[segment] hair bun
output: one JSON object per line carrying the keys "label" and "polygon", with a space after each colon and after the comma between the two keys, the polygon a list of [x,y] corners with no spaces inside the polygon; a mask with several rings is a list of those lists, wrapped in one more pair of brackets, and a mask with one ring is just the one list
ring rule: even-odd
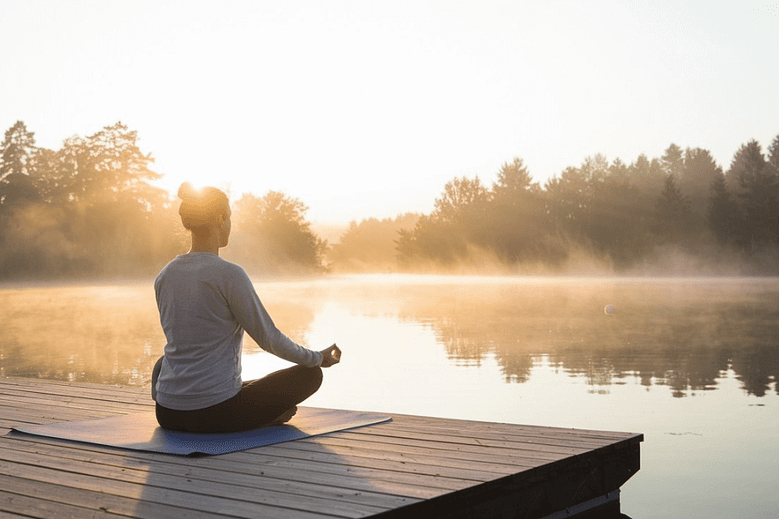
{"label": "hair bun", "polygon": [[189,181],[182,183],[180,187],[177,194],[179,198],[183,200],[195,198],[197,193],[196,189],[194,187]]}
{"label": "hair bun", "polygon": [[219,215],[230,216],[229,199],[223,191],[213,187],[196,188],[189,182],[184,182],[180,187],[177,194],[182,201],[179,207],[179,213],[184,227],[189,230],[200,227],[207,227],[213,223]]}

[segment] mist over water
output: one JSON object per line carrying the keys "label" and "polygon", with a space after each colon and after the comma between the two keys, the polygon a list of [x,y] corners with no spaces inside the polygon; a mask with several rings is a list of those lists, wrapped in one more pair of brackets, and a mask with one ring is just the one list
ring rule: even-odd
{"label": "mist over water", "polygon": [[[676,397],[715,388],[722,373],[733,369],[747,393],[761,396],[778,390],[779,364],[776,339],[779,323],[779,280],[772,278],[587,278],[382,275],[367,275],[308,280],[258,283],[258,292],[279,327],[294,339],[318,348],[316,340],[337,341],[344,331],[332,322],[333,339],[312,337],[312,327],[326,308],[336,305],[369,321],[380,317],[393,320],[399,327],[411,322],[432,332],[440,349],[456,365],[478,365],[492,355],[501,366],[506,382],[521,382],[530,378],[534,362],[541,356],[570,373],[608,386],[611,380],[629,375],[639,378],[644,385],[668,385]],[[147,368],[161,352],[165,341],[159,323],[151,280],[141,284],[122,284],[15,287],[0,289],[0,302],[7,313],[0,337],[0,374],[23,375],[141,385],[148,383]],[[245,355],[253,355],[260,348],[246,335]],[[371,349],[370,344],[353,344],[355,348]]]}
{"label": "mist over water", "polygon": [[[259,294],[279,328],[298,341],[318,350],[336,341],[343,351],[343,363],[327,371],[324,387],[308,401],[309,405],[517,423],[641,432],[647,438],[642,446],[642,470],[623,487],[623,511],[635,519],[655,517],[768,517],[779,508],[770,476],[779,468],[779,278],[637,278],[395,275],[362,275],[255,283]],[[148,386],[151,368],[164,347],[151,280],[141,283],[15,287],[0,288],[0,303],[6,315],[0,333],[0,375]],[[244,378],[255,378],[287,364],[264,352],[247,337],[244,344]],[[744,502],[743,488],[756,497]]]}

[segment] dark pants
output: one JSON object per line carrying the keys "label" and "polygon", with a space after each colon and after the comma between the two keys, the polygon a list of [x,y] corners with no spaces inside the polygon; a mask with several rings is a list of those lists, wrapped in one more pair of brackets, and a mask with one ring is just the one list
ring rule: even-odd
{"label": "dark pants", "polygon": [[[212,433],[234,432],[252,429],[271,423],[286,411],[292,408],[316,392],[321,385],[323,375],[320,367],[309,368],[302,366],[295,366],[269,374],[263,378],[244,382],[238,394],[228,400],[204,409],[188,411],[181,411],[169,409],[157,404],[156,415],[158,423],[165,429],[189,432]],[[156,385],[159,370],[156,365],[152,377],[152,388]]]}

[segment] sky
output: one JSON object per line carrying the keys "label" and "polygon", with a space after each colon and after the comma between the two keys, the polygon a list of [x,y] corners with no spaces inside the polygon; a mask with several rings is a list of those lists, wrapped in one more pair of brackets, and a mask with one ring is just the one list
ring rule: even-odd
{"label": "sky", "polygon": [[119,120],[138,133],[140,149],[155,158],[154,169],[165,177],[157,184],[174,192],[182,181],[226,188],[235,199],[246,191],[261,196],[270,190],[280,191],[308,205],[307,219],[316,224],[342,224],[369,217],[388,218],[406,212],[430,213],[447,182],[459,176],[478,177],[490,187],[502,164],[521,157],[535,180],[541,183],[597,153],[631,164],[641,154],[658,158],[670,144],[708,149],[725,170],[739,146],[754,138],[766,149],[779,131],[779,4],[747,1],[411,1],[334,1],[4,0],[0,16],[0,131],[20,120],[35,134],[37,145],[57,150],[68,136],[89,136]]}

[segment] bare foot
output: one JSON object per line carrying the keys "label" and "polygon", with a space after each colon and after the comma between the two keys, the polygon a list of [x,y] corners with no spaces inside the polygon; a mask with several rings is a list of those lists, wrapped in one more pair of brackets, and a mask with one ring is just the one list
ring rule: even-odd
{"label": "bare foot", "polygon": [[271,422],[269,425],[277,425],[285,423],[291,420],[294,415],[295,415],[297,411],[297,406],[292,406],[294,407],[288,409],[283,413]]}

